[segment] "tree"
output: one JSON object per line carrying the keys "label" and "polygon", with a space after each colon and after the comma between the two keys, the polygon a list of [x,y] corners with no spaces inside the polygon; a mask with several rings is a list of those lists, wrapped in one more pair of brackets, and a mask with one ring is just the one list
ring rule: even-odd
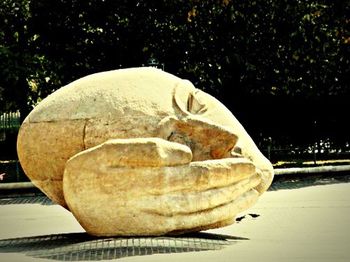
{"label": "tree", "polygon": [[46,59],[44,55],[37,53],[36,46],[36,41],[39,36],[31,31],[31,24],[32,16],[30,8],[30,0],[12,1],[14,0],[5,0],[0,3],[0,62],[0,100],[1,102],[0,111],[14,111],[19,110],[23,120],[40,98],[48,93],[46,91],[50,83],[47,83],[47,72],[45,66],[51,62]]}
{"label": "tree", "polygon": [[4,0],[1,4],[0,92],[1,110],[11,110],[20,108],[24,116],[32,106],[57,88],[85,75],[95,72],[120,68],[145,65],[150,57],[156,58],[165,65],[165,70],[190,80],[198,87],[216,96],[234,112],[254,136],[262,132],[278,136],[283,133],[296,134],[298,138],[305,138],[298,127],[302,125],[309,126],[324,117],[329,122],[335,114],[341,123],[346,109],[345,102],[338,103],[336,107],[325,107],[324,103],[337,104],[333,101],[345,101],[349,94],[350,43],[349,32],[349,1],[313,0],[257,0],[253,1],[237,0],[181,0],[165,1],[89,0],[85,1],[73,0]]}

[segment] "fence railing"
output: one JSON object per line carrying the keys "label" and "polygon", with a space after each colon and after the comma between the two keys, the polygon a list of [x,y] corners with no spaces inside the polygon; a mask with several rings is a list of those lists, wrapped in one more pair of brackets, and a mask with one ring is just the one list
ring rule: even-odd
{"label": "fence railing", "polygon": [[328,139],[324,140],[321,139],[313,143],[305,144],[293,144],[289,145],[276,143],[272,139],[267,143],[263,143],[259,144],[259,148],[264,154],[268,159],[274,163],[287,161],[288,162],[305,162],[312,161],[316,165],[319,161],[334,160],[332,161],[338,160],[340,161],[345,160],[350,163],[350,142],[335,143]]}
{"label": "fence railing", "polygon": [[18,111],[16,112],[14,112],[4,113],[0,115],[0,130],[13,129],[18,129],[20,126],[20,112]]}

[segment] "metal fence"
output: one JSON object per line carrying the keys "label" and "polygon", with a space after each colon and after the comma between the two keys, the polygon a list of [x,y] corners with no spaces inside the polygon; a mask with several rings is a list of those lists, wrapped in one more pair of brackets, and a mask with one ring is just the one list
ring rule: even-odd
{"label": "metal fence", "polygon": [[342,143],[336,143],[328,139],[320,139],[314,142],[298,144],[291,144],[281,143],[281,141],[275,141],[272,138],[264,141],[260,144],[258,140],[258,147],[263,153],[272,163],[283,162],[289,162],[293,164],[299,165],[304,162],[316,165],[321,161],[336,161],[340,163],[343,162],[350,163],[350,142],[346,141]]}
{"label": "metal fence", "polygon": [[18,129],[20,126],[20,112],[18,111],[16,112],[2,113],[4,114],[0,115],[0,130],[14,129]]}
{"label": "metal fence", "polygon": [[12,136],[11,135],[12,133],[16,133],[20,126],[20,113],[21,112],[17,111],[16,112],[12,112],[4,113],[0,114],[0,143],[1,141],[0,147],[4,147],[6,146],[2,143],[5,143],[7,139]]}

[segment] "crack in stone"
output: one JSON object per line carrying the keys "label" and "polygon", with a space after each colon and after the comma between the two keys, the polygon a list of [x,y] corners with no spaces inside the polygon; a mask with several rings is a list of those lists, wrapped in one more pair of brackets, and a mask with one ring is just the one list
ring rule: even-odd
{"label": "crack in stone", "polygon": [[82,139],[83,150],[86,150],[86,145],[85,140],[86,134],[86,130],[88,122],[88,119],[85,119],[83,130],[83,134]]}

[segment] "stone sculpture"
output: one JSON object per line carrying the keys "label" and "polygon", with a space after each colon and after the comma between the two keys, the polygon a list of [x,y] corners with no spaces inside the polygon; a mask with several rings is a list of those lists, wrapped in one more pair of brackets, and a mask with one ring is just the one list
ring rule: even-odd
{"label": "stone sculpture", "polygon": [[242,126],[225,106],[213,97],[197,89],[188,81],[154,68],[129,68],[89,75],[64,86],[43,100],[27,117],[20,128],[17,145],[19,159],[24,170],[33,183],[55,202],[70,210],[88,233],[99,236],[128,235],[153,235],[172,234],[216,228],[234,223],[236,215],[253,205],[261,194],[267,190],[273,178],[273,169],[270,162],[263,156]]}

